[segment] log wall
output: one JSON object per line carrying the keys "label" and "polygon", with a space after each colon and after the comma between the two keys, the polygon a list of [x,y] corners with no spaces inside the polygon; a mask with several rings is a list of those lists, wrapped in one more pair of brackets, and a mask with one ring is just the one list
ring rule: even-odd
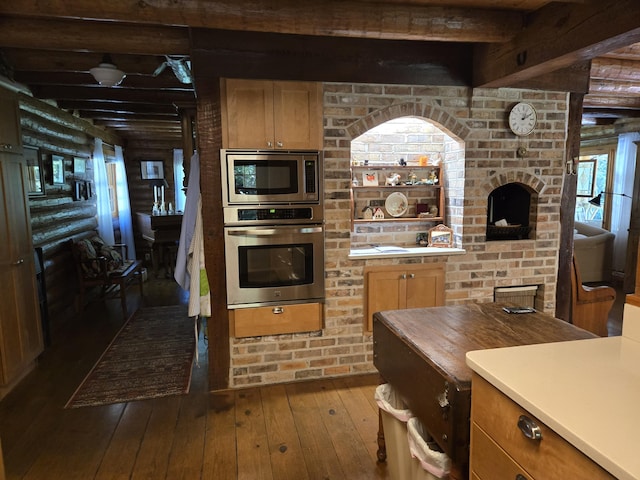
{"label": "log wall", "polygon": [[[101,138],[106,145],[122,145],[122,140],[116,136],[54,106],[25,95],[20,96],[20,113],[23,145],[39,148],[45,173],[45,195],[33,196],[29,199],[34,247],[42,247],[44,256],[50,326],[55,344],[55,332],[79,312],[76,272],[68,242],[93,235],[97,228],[95,182],[92,156],[95,138]],[[124,152],[133,212],[152,210],[153,192],[148,182],[141,180],[140,160],[163,160],[165,167],[165,176],[169,185],[165,192],[165,198],[173,199],[173,148],[181,148],[180,142],[149,141],[126,147]],[[64,184],[52,184],[51,158],[54,154],[64,157]],[[77,199],[75,184],[87,181],[92,182],[93,197]],[[85,159],[85,173],[74,173],[74,157]],[[144,250],[139,233],[135,231],[137,258],[144,258]],[[112,149],[107,149],[107,158],[114,153]]]}

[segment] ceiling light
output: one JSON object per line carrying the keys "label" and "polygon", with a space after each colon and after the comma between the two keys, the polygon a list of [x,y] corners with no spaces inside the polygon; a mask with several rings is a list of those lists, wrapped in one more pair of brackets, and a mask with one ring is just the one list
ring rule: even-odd
{"label": "ceiling light", "polygon": [[123,71],[119,70],[113,63],[109,54],[105,54],[101,63],[96,67],[90,69],[91,74],[100,85],[112,87],[120,84],[126,75]]}

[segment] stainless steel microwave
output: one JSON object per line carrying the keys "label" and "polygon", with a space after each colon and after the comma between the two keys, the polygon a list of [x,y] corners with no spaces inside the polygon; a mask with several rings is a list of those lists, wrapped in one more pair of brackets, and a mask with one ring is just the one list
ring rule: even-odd
{"label": "stainless steel microwave", "polygon": [[317,204],[321,203],[322,174],[321,151],[287,151],[222,149],[221,160],[223,187],[223,203],[224,207],[242,205],[297,204]]}

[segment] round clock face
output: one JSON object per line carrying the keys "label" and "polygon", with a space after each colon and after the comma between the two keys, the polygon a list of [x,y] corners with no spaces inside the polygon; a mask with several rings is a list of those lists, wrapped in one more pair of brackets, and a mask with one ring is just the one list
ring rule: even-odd
{"label": "round clock face", "polygon": [[534,130],[537,120],[536,112],[532,105],[525,103],[519,103],[514,106],[509,115],[509,126],[514,134],[521,136],[525,136],[530,134]]}

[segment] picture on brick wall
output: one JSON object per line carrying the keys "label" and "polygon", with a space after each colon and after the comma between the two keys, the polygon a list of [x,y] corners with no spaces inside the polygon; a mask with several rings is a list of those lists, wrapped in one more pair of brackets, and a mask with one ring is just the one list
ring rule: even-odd
{"label": "picture on brick wall", "polygon": [[363,172],[363,186],[378,186],[378,172],[376,171],[371,171],[367,172]]}
{"label": "picture on brick wall", "polygon": [[452,247],[453,243],[453,232],[451,228],[447,227],[443,224],[441,224],[429,230],[429,246],[434,247],[444,247],[448,248]]}

